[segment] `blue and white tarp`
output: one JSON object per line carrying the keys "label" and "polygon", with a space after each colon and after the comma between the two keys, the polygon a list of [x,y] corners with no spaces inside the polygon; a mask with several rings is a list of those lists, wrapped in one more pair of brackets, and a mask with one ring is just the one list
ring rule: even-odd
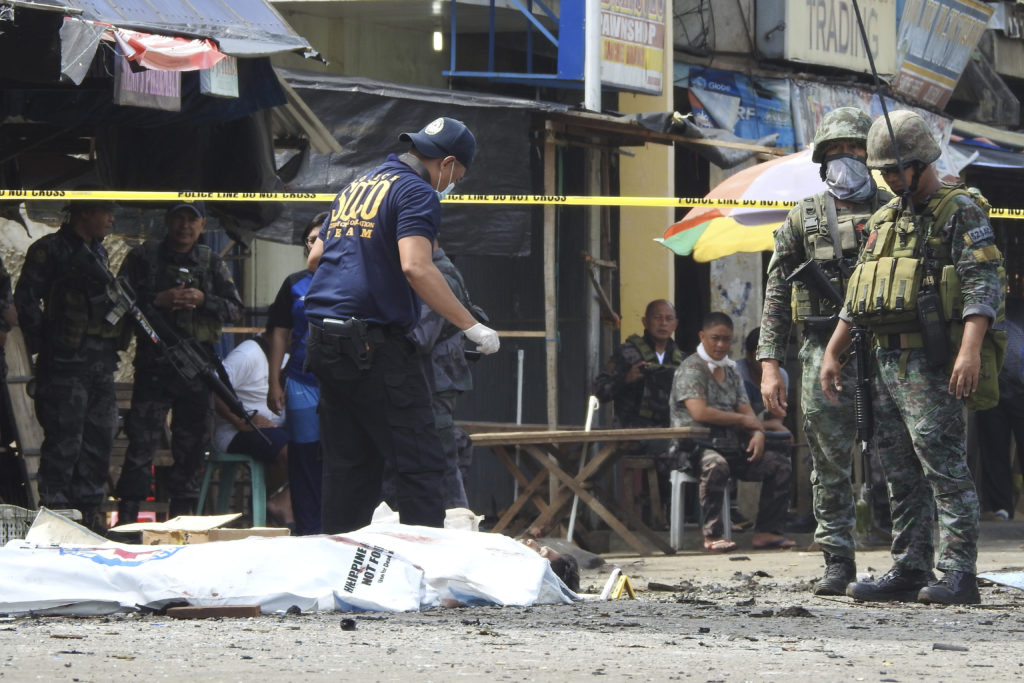
{"label": "blue and white tarp", "polygon": [[555,575],[546,559],[511,538],[496,534],[379,523],[345,535],[256,538],[179,546],[49,544],[24,540],[12,540],[0,550],[0,614],[98,615],[141,608],[159,609],[175,603],[198,606],[259,605],[264,614],[296,606],[303,610],[368,611],[408,611],[461,604],[525,605],[570,603],[575,596]]}

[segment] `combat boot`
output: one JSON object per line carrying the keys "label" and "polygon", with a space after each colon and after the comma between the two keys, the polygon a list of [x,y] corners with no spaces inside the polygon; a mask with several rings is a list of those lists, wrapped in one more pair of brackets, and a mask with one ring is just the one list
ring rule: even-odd
{"label": "combat boot", "polygon": [[118,504],[118,525],[137,523],[140,507],[140,501],[136,499],[121,499]]}
{"label": "combat boot", "polygon": [[830,596],[840,596],[846,594],[846,589],[848,585],[856,580],[856,566],[853,559],[829,553],[824,551],[826,567],[824,577],[814,585],[813,595]]}
{"label": "combat boot", "polygon": [[932,571],[906,569],[894,566],[876,581],[867,581],[850,583],[846,589],[846,595],[857,600],[873,602],[913,602],[917,600],[920,590],[936,580]]}
{"label": "combat boot", "polygon": [[981,602],[975,574],[961,571],[947,571],[942,578],[919,591],[917,598],[918,602],[929,604],[977,604]]}

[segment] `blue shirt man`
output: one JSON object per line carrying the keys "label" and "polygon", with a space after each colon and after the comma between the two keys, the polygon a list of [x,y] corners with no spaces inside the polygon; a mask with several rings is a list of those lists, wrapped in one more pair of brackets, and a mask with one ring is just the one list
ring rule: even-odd
{"label": "blue shirt man", "polygon": [[476,150],[475,137],[461,121],[441,116],[416,133],[403,133],[399,138],[412,144],[407,154],[391,155],[379,166],[350,183],[337,195],[308,260],[316,269],[304,301],[309,325],[307,364],[322,386],[319,410],[323,457],[323,533],[343,533],[367,526],[381,497],[381,484],[385,462],[393,469],[400,517],[402,523],[441,527],[445,518],[440,486],[445,464],[431,406],[431,397],[419,361],[406,334],[419,318],[421,301],[465,332],[483,353],[492,353],[500,347],[497,333],[481,324],[461,305],[431,260],[440,221],[440,199],[467,173]]}

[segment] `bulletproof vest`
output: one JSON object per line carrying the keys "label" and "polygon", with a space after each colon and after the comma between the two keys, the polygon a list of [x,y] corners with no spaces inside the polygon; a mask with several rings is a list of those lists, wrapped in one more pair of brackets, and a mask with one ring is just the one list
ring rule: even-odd
{"label": "bulletproof vest", "polygon": [[682,353],[676,346],[670,354],[666,354],[664,361],[659,364],[656,352],[647,342],[642,335],[635,334],[628,337],[626,341],[637,349],[643,361],[656,366],[660,365],[665,370],[657,370],[657,374],[644,377],[644,390],[640,405],[637,412],[638,416],[647,419],[652,419],[661,414],[665,414],[668,409],[668,404],[674,371],[682,362],[684,358]]}
{"label": "bulletproof vest", "polygon": [[952,263],[951,242],[941,231],[956,210],[955,195],[970,195],[962,187],[946,186],[937,191],[922,208],[915,221],[909,213],[900,211],[901,201],[896,197],[878,212],[874,220],[874,229],[863,249],[861,260],[850,279],[846,294],[846,308],[857,323],[867,325],[875,335],[920,332],[916,303],[926,277],[931,279],[930,285],[938,288],[946,320],[957,320],[963,315],[959,281]]}
{"label": "bulletproof vest", "polygon": [[[209,246],[198,244],[193,247],[197,263],[192,266],[172,263],[164,260],[161,254],[161,243],[158,239],[144,243],[144,257],[147,263],[149,276],[148,288],[153,294],[179,285],[208,291],[212,290],[213,273],[211,268],[212,252]],[[200,308],[190,310],[160,311],[166,321],[173,324],[178,331],[203,343],[216,344],[221,338],[221,322],[215,314]]]}
{"label": "bulletproof vest", "polygon": [[[829,229],[824,192],[803,199],[798,206],[800,210],[806,256],[822,263],[822,269],[839,292],[844,292],[847,282],[835,261],[835,251],[831,233]],[[852,211],[846,211],[836,220],[842,257],[851,266],[855,263],[861,242],[861,230],[873,213],[885,202],[891,198],[891,194],[879,189],[871,200]],[[809,317],[828,317],[838,313],[837,307],[829,300],[820,296],[812,289],[797,281],[792,285],[791,304],[794,320],[800,322]]]}
{"label": "bulletproof vest", "polygon": [[124,330],[124,320],[112,326],[104,319],[111,306],[111,300],[107,297],[104,284],[90,273],[90,268],[97,267],[89,263],[91,256],[83,251],[90,248],[83,244],[69,262],[66,269],[52,283],[46,301],[45,312],[49,342],[56,351],[74,351],[79,350],[85,337],[90,336],[111,339],[122,339]]}

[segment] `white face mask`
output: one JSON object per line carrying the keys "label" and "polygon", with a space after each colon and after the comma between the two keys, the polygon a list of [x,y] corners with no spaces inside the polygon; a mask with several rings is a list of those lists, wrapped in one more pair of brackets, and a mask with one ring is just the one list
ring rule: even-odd
{"label": "white face mask", "polygon": [[870,197],[875,190],[875,184],[870,172],[864,161],[858,157],[850,155],[838,155],[825,158],[826,170],[825,181],[831,194],[839,200],[863,201]]}
{"label": "white face mask", "polygon": [[[450,167],[450,173],[449,177],[450,181],[443,189],[434,189],[437,195],[439,200],[445,199],[451,192],[455,186],[455,184],[452,180],[454,172],[454,163]],[[440,182],[440,176],[439,178],[439,184]]]}

